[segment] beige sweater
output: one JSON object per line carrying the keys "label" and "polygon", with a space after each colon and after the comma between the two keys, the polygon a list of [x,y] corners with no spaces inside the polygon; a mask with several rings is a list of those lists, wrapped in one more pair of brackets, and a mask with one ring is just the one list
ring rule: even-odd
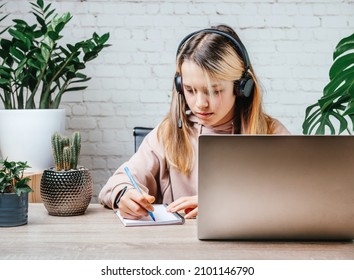
{"label": "beige sweater", "polygon": [[[143,190],[156,198],[155,203],[169,203],[183,196],[193,196],[197,194],[197,178],[198,162],[196,159],[189,176],[184,175],[173,167],[169,167],[165,157],[163,146],[158,140],[157,135],[157,131],[158,127],[155,127],[144,139],[139,149],[128,161],[121,165],[109,179],[105,186],[101,190],[99,196],[99,202],[107,207],[116,209],[115,201],[118,194],[124,186],[131,186],[128,176],[124,172],[123,167],[128,166],[137,182]],[[232,122],[227,123],[220,126],[210,128],[203,126],[196,122],[197,118],[193,116],[189,117],[194,123],[194,132],[192,136],[192,142],[194,155],[198,155],[197,150],[198,136],[201,134],[231,134],[233,130]],[[289,134],[289,131],[278,121],[274,119],[275,134]]]}

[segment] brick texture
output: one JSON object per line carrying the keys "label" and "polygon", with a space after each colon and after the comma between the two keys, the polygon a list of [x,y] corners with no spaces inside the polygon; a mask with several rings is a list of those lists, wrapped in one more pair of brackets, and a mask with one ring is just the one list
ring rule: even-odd
{"label": "brick texture", "polygon": [[[62,107],[67,109],[67,133],[78,129],[82,132],[83,144],[81,163],[92,170],[95,188],[93,201],[97,201],[97,194],[114,170],[133,154],[133,139],[132,130],[134,126],[156,126],[169,109],[170,91],[175,70],[175,54],[177,45],[185,35],[195,30],[222,23],[228,24],[237,30],[247,49],[255,70],[264,87],[264,107],[268,113],[282,121],[293,134],[302,134],[301,128],[306,107],[322,95],[322,91],[328,80],[328,71],[331,64],[333,49],[340,39],[351,34],[354,26],[353,14],[354,2],[350,0],[228,0],[224,1],[208,0],[157,1],[115,0],[59,0],[51,1],[60,13],[70,11],[74,16],[65,32],[65,40],[68,42],[87,37],[94,32],[100,33],[110,32],[110,48],[104,50],[97,59],[89,64],[85,72],[93,78],[88,83],[88,89],[83,92],[69,92],[63,98]],[[1,11],[12,13],[11,17],[30,18],[28,13],[30,6],[27,1],[10,0]],[[2,25],[10,23],[7,18]]]}

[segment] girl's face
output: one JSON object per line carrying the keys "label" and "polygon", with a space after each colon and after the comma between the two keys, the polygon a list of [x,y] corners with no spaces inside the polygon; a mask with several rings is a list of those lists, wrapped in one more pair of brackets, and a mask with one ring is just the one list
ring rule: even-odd
{"label": "girl's face", "polygon": [[211,90],[211,94],[208,89],[208,82],[201,68],[193,62],[187,60],[183,62],[181,68],[184,93],[187,104],[192,112],[199,120],[201,124],[208,126],[216,126],[227,122],[233,119],[235,102],[235,96],[233,92],[234,88],[234,84],[233,81],[218,80],[210,80]]}

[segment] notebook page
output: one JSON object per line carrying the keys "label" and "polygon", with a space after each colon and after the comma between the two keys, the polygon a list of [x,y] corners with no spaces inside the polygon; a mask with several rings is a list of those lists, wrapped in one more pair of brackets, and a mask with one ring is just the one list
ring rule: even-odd
{"label": "notebook page", "polygon": [[135,220],[125,219],[120,216],[119,211],[116,212],[116,213],[125,226],[135,226],[154,225],[175,224],[182,224],[184,221],[182,217],[174,213],[167,212],[166,210],[166,206],[162,204],[153,204],[154,210],[153,214],[156,220],[157,221],[153,221],[150,216],[143,217],[143,218],[139,220]]}

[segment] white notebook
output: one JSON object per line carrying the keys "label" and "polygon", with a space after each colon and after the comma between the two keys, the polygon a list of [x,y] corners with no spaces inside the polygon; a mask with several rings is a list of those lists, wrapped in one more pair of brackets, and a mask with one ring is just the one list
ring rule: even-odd
{"label": "white notebook", "polygon": [[168,206],[164,204],[153,204],[154,209],[153,213],[156,221],[153,221],[151,217],[149,216],[143,217],[142,219],[138,220],[132,220],[123,218],[120,214],[118,209],[116,213],[119,218],[124,225],[124,226],[128,227],[135,226],[146,226],[167,225],[173,225],[182,224],[184,223],[184,219],[180,214],[176,213],[167,212],[166,207]]}

